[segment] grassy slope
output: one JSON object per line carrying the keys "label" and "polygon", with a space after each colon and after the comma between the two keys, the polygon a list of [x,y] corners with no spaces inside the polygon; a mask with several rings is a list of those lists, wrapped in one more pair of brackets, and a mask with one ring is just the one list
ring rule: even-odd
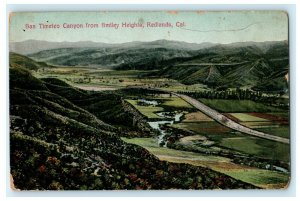
{"label": "grassy slope", "polygon": [[10,67],[20,67],[25,68],[31,70],[36,70],[43,67],[50,67],[44,62],[37,62],[27,57],[16,53],[10,52],[9,56],[10,58]]}
{"label": "grassy slope", "polygon": [[[176,79],[186,84],[202,83],[213,86],[222,87],[253,86],[260,90],[272,91],[288,89],[284,76],[288,71],[288,59],[284,59],[279,62],[273,62],[270,60],[276,56],[272,53],[279,52],[283,55],[277,56],[276,57],[277,58],[284,55],[288,56],[287,44],[281,44],[281,50],[273,47],[269,49],[268,57],[265,56],[266,53],[254,46],[246,46],[242,48],[222,47],[214,47],[205,51],[185,62],[165,68],[161,73],[161,75]],[[223,65],[225,64],[234,64],[232,65]]]}
{"label": "grassy slope", "polygon": [[273,127],[259,128],[255,129],[263,132],[274,134],[272,135],[274,135],[286,138],[290,138],[290,127],[288,126],[281,126],[277,127]]}
{"label": "grassy slope", "polygon": [[245,153],[252,154],[263,158],[267,158],[275,160],[281,160],[286,162],[290,161],[290,149],[289,145],[284,144],[253,137],[249,137],[245,136],[246,137],[237,137],[223,138],[220,143],[220,146],[244,152]]}
{"label": "grassy slope", "polygon": [[71,102],[88,111],[95,115],[98,118],[104,121],[114,125],[120,125],[130,127],[132,126],[132,117],[127,113],[124,110],[121,103],[121,97],[112,93],[102,93],[98,92],[92,93],[88,93],[88,92],[71,86],[60,80],[51,78],[43,78],[44,83],[50,90],[59,95],[62,96]]}
{"label": "grassy slope", "polygon": [[142,106],[137,104],[137,100],[129,100],[127,99],[126,101],[133,105],[133,106],[145,116],[148,118],[162,118],[156,114],[154,113],[158,112],[163,111],[163,108],[161,107],[146,106]]}
{"label": "grassy slope", "polygon": [[208,122],[186,123],[182,122],[182,123],[172,125],[172,126],[183,129],[189,130],[199,134],[207,137],[212,140],[217,142],[217,145],[234,150],[244,152],[242,153],[257,155],[255,156],[276,160],[281,160],[286,162],[290,161],[290,149],[289,145],[284,144],[263,139],[259,138],[236,133],[231,133],[231,130],[215,122]]}
{"label": "grassy slope", "polygon": [[277,188],[285,187],[289,179],[289,175],[272,171],[259,169],[236,164],[230,162],[230,159],[222,157],[216,156],[209,156],[202,154],[191,152],[172,149],[161,147],[158,144],[155,139],[149,138],[134,138],[130,139],[126,138],[121,138],[126,142],[142,146],[143,147],[162,160],[178,163],[185,163],[203,167],[208,167],[212,169],[223,173],[231,176],[235,178],[252,184],[258,186],[265,188],[271,188],[277,185]]}
{"label": "grassy slope", "polygon": [[[143,148],[125,143],[121,140],[113,127],[103,122],[97,115],[93,115],[72,102],[88,95],[81,91],[73,88],[57,80],[48,80],[43,82],[31,76],[29,72],[14,66],[10,71],[10,128],[11,171],[16,187],[22,189],[51,189],[55,190],[62,189],[162,189],[176,188],[187,189],[193,188],[197,189],[226,188],[254,188],[252,186],[208,169],[182,164],[174,164],[160,161]],[[92,102],[97,101],[97,96],[93,98],[88,96]],[[101,95],[99,99],[105,102],[105,95]],[[221,177],[223,182],[217,182]],[[12,78],[18,77],[18,81]]]}
{"label": "grassy slope", "polygon": [[267,119],[256,117],[255,116],[244,113],[229,113],[233,116],[239,120],[239,121],[244,122],[261,122],[268,121]]}
{"label": "grassy slope", "polygon": [[233,100],[213,99],[200,99],[200,101],[209,106],[221,112],[227,112],[225,113],[234,112],[283,112],[282,110],[274,107],[263,105],[265,104],[255,102],[250,100]]}
{"label": "grassy slope", "polygon": [[[51,63],[55,65],[72,66],[104,66],[113,67],[120,70],[127,70],[132,69],[147,70],[160,69],[158,75],[178,80],[186,84],[194,84],[199,83],[222,87],[250,86],[251,87],[255,86],[259,90],[273,91],[288,89],[284,76],[288,71],[289,60],[287,58],[289,54],[287,41],[282,41],[271,44],[263,43],[252,44],[248,43],[236,45],[214,45],[211,47],[197,50],[176,46],[170,46],[164,43],[159,43],[154,46],[145,43],[140,46],[131,47],[129,46],[125,47],[123,46],[107,48],[65,48],[46,50],[30,55],[31,57]],[[275,58],[280,60],[271,61]]]}
{"label": "grassy slope", "polygon": [[192,106],[180,98],[176,97],[171,97],[173,98],[151,98],[151,100],[156,100],[163,101],[161,105],[157,106],[145,106],[139,105],[137,104],[137,100],[133,100],[127,99],[126,101],[133,105],[135,108],[145,116],[148,118],[163,118],[159,116],[155,113],[165,110],[164,109],[163,107],[170,108],[170,107],[175,108],[173,107],[180,109],[191,109],[192,107]]}
{"label": "grassy slope", "polygon": [[185,109],[187,108],[190,109],[188,108],[193,108],[193,106],[192,106],[185,101],[180,98],[176,97],[171,97],[173,98],[165,99],[164,98],[164,102],[161,104],[164,106],[173,107]]}

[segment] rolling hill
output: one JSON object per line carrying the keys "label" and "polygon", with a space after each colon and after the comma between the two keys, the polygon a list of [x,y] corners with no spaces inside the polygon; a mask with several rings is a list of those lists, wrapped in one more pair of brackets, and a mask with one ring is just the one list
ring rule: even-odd
{"label": "rolling hill", "polygon": [[255,90],[266,91],[286,91],[288,88],[288,84],[285,76],[288,72],[288,63],[283,66],[277,66],[277,64],[272,63],[263,58],[258,58],[258,59],[241,63],[226,64],[210,63],[202,63],[198,64],[175,65],[167,68],[159,72],[159,76],[171,78],[178,80],[185,84],[192,84],[201,83],[206,84],[211,87],[222,88],[226,88],[247,87],[251,88]]}
{"label": "rolling hill", "polygon": [[[253,186],[209,169],[190,165],[165,162],[159,160],[142,147],[124,142],[120,138],[122,130],[116,128],[124,117],[130,120],[131,116],[121,105],[121,98],[118,94],[100,93],[90,93],[73,87],[62,81],[53,78],[41,80],[33,76],[24,64],[19,64],[13,60],[17,58],[13,55],[10,59],[9,81],[10,85],[9,93],[10,97],[10,173],[14,181],[14,185],[17,189],[26,190],[64,190],[137,189],[216,189],[257,188]],[[130,127],[130,121],[124,125]],[[111,121],[113,117],[118,120]],[[142,136],[143,130],[139,130]]]}
{"label": "rolling hill", "polygon": [[12,52],[11,51],[9,55],[10,59],[10,67],[21,67],[30,70],[36,70],[42,67],[51,67],[51,66],[44,62],[38,62],[27,57],[23,55]]}
{"label": "rolling hill", "polygon": [[[45,45],[45,50],[34,53],[28,54],[29,57],[40,62],[45,62],[50,65],[69,66],[90,66],[102,68],[109,68],[117,70],[150,70],[155,69],[159,71],[155,74],[151,74],[151,76],[160,76],[175,79],[185,84],[195,84],[199,83],[218,88],[239,87],[248,87],[256,90],[269,91],[287,91],[287,83],[284,77],[288,72],[289,66],[289,54],[288,41],[260,42],[248,42],[228,44],[213,44],[209,43],[195,44],[173,41],[159,40],[151,42],[135,42],[120,44],[107,44],[86,42],[68,43]],[[24,45],[37,41],[26,41],[17,45],[12,43],[12,46]]]}
{"label": "rolling hill", "polygon": [[166,77],[178,80],[185,84],[194,84],[199,83],[206,84],[211,87],[219,88],[242,87],[247,87],[255,90],[268,91],[287,91],[288,85],[285,75],[288,73],[289,66],[288,51],[288,46],[286,42],[277,42],[279,43],[261,44],[246,44],[250,46],[238,46],[234,45],[225,47],[221,46],[212,47],[204,50],[200,50],[198,55],[186,61],[174,64],[163,69],[156,75]]}
{"label": "rolling hill", "polygon": [[117,48],[133,48],[137,47],[144,48],[157,48],[164,47],[170,49],[179,49],[192,50],[196,50],[215,45],[216,44],[210,43],[203,43],[199,44],[183,42],[178,41],[160,40],[148,42],[144,42],[136,41],[118,44],[119,43],[113,44],[105,43],[88,41],[70,42],[54,42],[35,40],[27,40],[20,42],[11,42],[9,45],[10,51],[25,55],[37,53],[41,51],[65,48]]}

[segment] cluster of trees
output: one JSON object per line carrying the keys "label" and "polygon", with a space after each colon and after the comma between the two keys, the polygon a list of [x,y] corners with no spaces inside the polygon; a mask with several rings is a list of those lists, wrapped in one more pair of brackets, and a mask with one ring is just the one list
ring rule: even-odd
{"label": "cluster of trees", "polygon": [[253,91],[249,89],[245,89],[235,88],[237,89],[229,90],[218,91],[214,90],[209,90],[197,92],[179,92],[186,94],[195,98],[200,98],[217,99],[221,99],[248,100],[258,100],[262,98],[263,96],[263,94],[261,92],[257,91]]}
{"label": "cluster of trees", "polygon": [[185,94],[192,97],[196,99],[202,98],[213,99],[237,100],[250,100],[264,103],[268,105],[279,106],[286,106],[287,102],[283,100],[281,97],[282,94],[265,94],[259,91],[255,91],[248,89],[243,89],[237,88],[235,89],[231,89],[219,91],[215,90],[209,90],[197,92],[183,91],[178,93],[180,93]]}
{"label": "cluster of trees", "polygon": [[91,82],[91,78],[86,76],[85,77],[81,78],[83,77],[76,78],[70,79],[72,78],[68,78],[65,80],[71,81],[75,83],[81,83],[79,84],[86,83],[90,83]]}

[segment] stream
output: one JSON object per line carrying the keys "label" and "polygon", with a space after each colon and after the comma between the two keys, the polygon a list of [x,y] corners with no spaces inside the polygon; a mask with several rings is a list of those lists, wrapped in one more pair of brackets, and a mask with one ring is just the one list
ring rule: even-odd
{"label": "stream", "polygon": [[154,129],[158,130],[160,133],[157,138],[158,140],[158,144],[161,146],[166,147],[167,145],[167,143],[164,137],[169,133],[164,129],[163,130],[164,125],[170,124],[171,125],[177,122],[180,122],[180,118],[183,116],[183,112],[179,112],[175,111],[176,112],[163,112],[155,113],[159,116],[169,120],[153,121],[147,123]]}
{"label": "stream", "polygon": [[[152,128],[158,131],[159,131],[159,135],[156,137],[158,145],[162,147],[167,147],[167,144],[166,135],[171,134],[170,131],[167,130],[165,125],[170,125],[181,122],[182,118],[182,116],[187,112],[185,111],[180,111],[174,110],[176,111],[161,111],[154,114],[158,115],[162,119],[155,121],[149,121],[147,122],[150,126]],[[139,99],[138,101],[143,103],[147,105],[151,105],[155,107],[159,105],[160,104],[158,101],[152,100]],[[282,167],[277,166],[273,165],[273,168],[277,171],[286,173],[290,172],[288,170]],[[265,168],[268,169],[268,167]]]}
{"label": "stream", "polygon": [[[161,120],[155,121],[149,121],[148,123],[150,126],[152,128],[159,131],[160,134],[157,136],[157,140],[159,145],[165,147],[167,146],[167,143],[165,137],[168,133],[164,128],[164,125],[171,125],[175,123],[177,123],[181,121],[181,118],[184,114],[184,112],[180,111],[174,111],[170,112],[158,112],[155,114],[161,117]],[[160,104],[158,101],[154,100],[138,99],[138,102],[148,105],[157,106]]]}
{"label": "stream", "polygon": [[[184,112],[180,111],[174,111],[168,112],[162,111],[164,112],[158,112],[155,114],[161,117],[161,120],[155,121],[148,121],[148,123],[150,126],[152,128],[156,130],[160,133],[157,137],[158,144],[163,147],[167,147],[167,143],[165,137],[168,133],[164,128],[165,125],[171,125],[173,124],[181,121],[181,118],[184,114]],[[143,104],[156,107],[157,106],[162,103],[155,100],[138,99],[138,102]]]}

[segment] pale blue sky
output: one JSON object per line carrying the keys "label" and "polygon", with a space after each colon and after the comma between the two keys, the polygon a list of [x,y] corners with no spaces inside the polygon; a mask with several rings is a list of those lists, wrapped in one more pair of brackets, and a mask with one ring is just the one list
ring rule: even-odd
{"label": "pale blue sky", "polygon": [[[135,41],[150,41],[162,39],[182,41],[196,43],[208,42],[219,43],[226,43],[252,41],[260,42],[265,41],[279,41],[288,39],[288,18],[286,13],[278,11],[222,11],[214,12],[210,11],[204,12],[197,12],[193,11],[189,12],[107,12],[100,11],[98,12],[65,12],[23,13],[13,13],[10,17],[10,32],[9,34],[11,42],[24,41],[30,39],[52,41],[90,41],[110,43],[119,43]],[[106,28],[90,29],[46,29],[25,30],[25,24],[31,24],[48,23],[53,23],[61,24],[66,23],[100,23],[145,22],[171,22],[175,26],[172,28],[154,28],[134,29],[128,28],[110,29]],[[186,26],[182,28],[175,27],[176,22],[185,22]]]}

